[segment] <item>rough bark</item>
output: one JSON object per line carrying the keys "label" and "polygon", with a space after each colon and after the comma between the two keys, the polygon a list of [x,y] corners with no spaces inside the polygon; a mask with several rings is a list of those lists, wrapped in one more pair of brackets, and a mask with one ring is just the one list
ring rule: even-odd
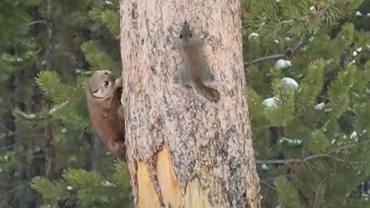
{"label": "rough bark", "polygon": [[[175,0],[148,0],[144,1],[128,0],[120,0],[121,30],[121,45],[123,89],[122,101],[125,111],[127,152],[136,207],[239,207],[260,208],[259,180],[256,171],[254,153],[252,147],[250,125],[246,97],[245,80],[242,55],[242,44],[240,10],[240,3],[236,0],[223,1],[219,0],[210,1],[198,0],[189,1]],[[195,32],[204,32],[209,33],[203,49],[215,78],[209,85],[217,89],[221,95],[221,100],[215,104],[199,97],[192,90],[176,84],[173,79],[177,66],[182,60],[179,51],[174,48],[174,35],[178,34],[185,19],[189,22]]]}

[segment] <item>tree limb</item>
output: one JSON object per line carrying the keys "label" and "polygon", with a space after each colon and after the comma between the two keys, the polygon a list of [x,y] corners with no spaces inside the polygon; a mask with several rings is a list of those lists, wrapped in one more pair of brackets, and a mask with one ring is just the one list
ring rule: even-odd
{"label": "tree limb", "polygon": [[[293,49],[289,48],[283,53],[280,53],[258,58],[249,62],[245,63],[248,67],[248,65],[252,65],[263,61],[272,60],[278,59],[291,56],[294,55],[302,49],[307,40],[306,38],[302,38],[302,39]],[[314,12],[313,12],[308,15],[298,18],[298,21],[304,21],[308,19],[313,16],[317,16],[317,15],[321,16],[332,6],[336,3],[336,0],[330,0],[326,6],[319,8]],[[291,19],[293,20],[286,20],[279,22],[279,25],[293,22],[295,20]]]}
{"label": "tree limb", "polygon": [[247,67],[249,65],[252,65],[261,62],[269,60],[273,60],[282,58],[287,57],[289,57],[297,54],[303,47],[307,41],[307,38],[305,37],[304,36],[294,48],[290,48],[286,49],[284,53],[281,53],[270,55],[263,57],[258,58],[246,63]]}
{"label": "tree limb", "polygon": [[339,151],[352,148],[358,145],[359,144],[349,144],[351,145],[347,145],[336,148],[329,151],[327,153],[321,154],[312,155],[301,159],[281,159],[263,160],[256,160],[256,163],[259,164],[280,164],[285,165],[296,162],[306,162],[310,160],[313,160],[322,158],[326,158],[339,161],[341,162],[345,162],[347,161],[337,158],[333,157],[331,154]]}

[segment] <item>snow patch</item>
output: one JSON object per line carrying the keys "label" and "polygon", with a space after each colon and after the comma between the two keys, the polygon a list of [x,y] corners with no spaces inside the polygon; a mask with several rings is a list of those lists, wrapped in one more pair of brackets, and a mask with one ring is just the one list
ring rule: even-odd
{"label": "snow patch", "polygon": [[299,86],[299,84],[294,79],[287,77],[285,77],[281,79],[281,82],[285,85],[294,90],[297,90]]}
{"label": "snow patch", "polygon": [[279,139],[279,143],[281,144],[282,143],[287,143],[291,145],[300,145],[304,142],[302,140],[298,139],[292,139],[285,137],[283,137]]}
{"label": "snow patch", "polygon": [[268,108],[274,108],[278,107],[281,102],[281,100],[277,97],[273,97],[269,98],[265,98],[267,99],[263,100],[262,105],[263,105]]}
{"label": "snow patch", "polygon": [[66,101],[64,102],[59,105],[54,106],[53,108],[49,110],[49,114],[53,114],[54,113],[60,109],[62,108],[70,102]]}
{"label": "snow patch", "polygon": [[354,57],[358,55],[358,53],[355,49],[352,54]]}
{"label": "snow patch", "polygon": [[264,164],[261,165],[261,169],[263,170],[267,170],[265,171],[269,170],[269,169],[268,165],[264,163]]}
{"label": "snow patch", "polygon": [[309,8],[310,12],[315,13],[318,11],[316,10],[315,6],[312,6]]}
{"label": "snow patch", "polygon": [[327,60],[326,63],[329,64],[335,61],[334,60],[334,59],[331,58]]}
{"label": "snow patch", "polygon": [[316,104],[314,108],[316,109],[314,110],[323,110],[324,109],[326,104],[322,102],[318,104]]}
{"label": "snow patch", "polygon": [[248,39],[258,39],[259,38],[259,34],[254,32],[250,34],[249,33]]}
{"label": "snow patch", "polygon": [[350,139],[354,140],[356,143],[358,140],[358,135],[356,131],[353,131],[350,136]]}
{"label": "snow patch", "polygon": [[292,64],[290,60],[280,59],[278,60],[277,60],[275,64],[275,68],[280,69],[286,68],[292,66]]}
{"label": "snow patch", "polygon": [[29,119],[35,119],[36,117],[36,115],[31,113],[28,114],[23,112],[19,112],[24,118]]}
{"label": "snow patch", "polygon": [[115,185],[109,181],[107,180],[106,180],[102,182],[102,186],[107,187],[114,187]]}

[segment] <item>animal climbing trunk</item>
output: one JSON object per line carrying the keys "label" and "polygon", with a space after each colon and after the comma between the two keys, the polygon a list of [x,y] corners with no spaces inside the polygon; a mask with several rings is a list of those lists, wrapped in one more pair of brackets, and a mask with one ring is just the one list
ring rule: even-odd
{"label": "animal climbing trunk", "polygon": [[[120,0],[121,30],[121,53],[123,64],[122,76],[123,86],[122,102],[125,112],[126,143],[128,160],[136,207],[144,208],[151,207],[183,207],[187,208],[218,207],[245,207],[256,208],[260,207],[259,179],[256,171],[254,153],[252,146],[249,116],[246,99],[245,79],[242,55],[242,43],[240,9],[240,2],[236,0],[224,1],[212,1],[196,0],[192,1],[172,0],[154,0],[148,1]],[[177,67],[182,61],[181,55],[175,46],[174,40],[179,33],[185,19],[190,25],[193,32],[207,32],[203,48],[203,53],[215,78],[206,84],[219,92],[220,100],[216,103],[198,96],[193,89],[175,83],[174,78]]]}

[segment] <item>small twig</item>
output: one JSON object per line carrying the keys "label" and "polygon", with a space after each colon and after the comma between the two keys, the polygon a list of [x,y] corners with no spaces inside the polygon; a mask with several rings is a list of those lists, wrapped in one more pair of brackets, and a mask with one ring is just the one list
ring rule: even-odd
{"label": "small twig", "polygon": [[4,151],[15,147],[16,146],[18,145],[16,144],[12,144],[14,145],[11,145],[0,147],[0,151],[3,151],[4,149]]}
{"label": "small twig", "polygon": [[294,55],[300,50],[303,48],[308,39],[307,37],[302,37],[302,38],[298,44],[297,43],[296,47],[293,48],[292,52],[293,52],[292,54]]}
{"label": "small twig", "polygon": [[334,160],[336,160],[340,162],[347,163],[347,161],[331,156],[332,153],[338,151],[347,149],[352,148],[358,145],[359,144],[349,144],[351,145],[347,145],[336,148],[331,150],[324,154],[320,154],[314,155],[309,156],[302,159],[282,159],[264,160],[256,160],[256,164],[281,164],[285,165],[296,162],[306,162],[310,160],[313,160],[321,158],[328,158]]}
{"label": "small twig", "polygon": [[288,160],[280,159],[274,159],[272,160],[256,160],[256,164],[287,164],[295,162],[300,162],[304,160],[300,159],[286,159]]}
{"label": "small twig", "polygon": [[15,132],[8,130],[7,129],[8,133],[6,133],[0,134],[0,139],[1,139],[15,135]]}
{"label": "small twig", "polygon": [[286,178],[292,177],[297,175],[295,174],[290,173],[288,174],[280,174],[267,178],[266,178],[260,181],[268,182],[269,181],[273,181],[276,177],[281,176],[285,177]]}
{"label": "small twig", "polygon": [[305,37],[304,36],[294,48],[290,48],[286,49],[284,53],[280,53],[266,56],[262,57],[256,59],[246,63],[246,65],[252,65],[261,62],[269,60],[273,60],[282,58],[291,56],[297,54],[303,47],[307,41],[307,38]]}
{"label": "small twig", "polygon": [[312,192],[316,194],[313,195],[315,195],[313,203],[313,208],[319,207],[317,205],[319,204],[320,198],[320,194],[322,193],[325,186],[324,187],[325,181],[325,179],[322,179],[320,183],[319,182],[318,186],[315,186],[316,190],[313,190],[311,189]]}
{"label": "small twig", "polygon": [[279,54],[270,55],[263,57],[261,57],[251,61],[252,62],[247,62],[246,65],[251,65],[261,62],[268,60],[274,59],[278,59],[286,57],[286,54],[281,53]]}
{"label": "small twig", "polygon": [[0,196],[0,200],[3,201],[7,196],[9,194],[13,192],[18,190],[19,189],[25,185],[23,184],[17,186],[15,187],[14,187],[8,191],[7,191],[1,195]]}
{"label": "small twig", "polygon": [[51,126],[47,126],[45,130],[45,137],[44,137],[46,141],[45,142],[44,154],[45,160],[45,174],[46,178],[50,179],[52,177],[55,161],[54,162],[55,153],[55,149],[53,143],[53,137],[54,139],[53,131]]}
{"label": "small twig", "polygon": [[34,21],[33,21],[27,24],[27,26],[32,26],[36,24],[47,24],[47,21],[45,20],[36,20]]}
{"label": "small twig", "polygon": [[334,152],[337,152],[338,151],[352,148],[358,145],[358,143],[354,144],[344,145],[337,148],[333,149],[328,152],[328,154],[330,154]]}
{"label": "small twig", "polygon": [[275,187],[271,185],[267,182],[263,181],[259,182],[263,185],[264,185],[271,190],[275,192],[277,190],[274,188]]}
{"label": "small twig", "polygon": [[81,69],[75,69],[76,74],[87,75],[88,76],[92,75],[93,71],[85,71]]}
{"label": "small twig", "polygon": [[12,112],[17,115],[22,117],[25,120],[29,121],[42,120],[50,118],[50,117],[61,109],[69,103],[70,102],[66,101],[64,103],[58,104],[54,106],[47,112],[37,114],[29,113],[24,112],[17,108]]}

